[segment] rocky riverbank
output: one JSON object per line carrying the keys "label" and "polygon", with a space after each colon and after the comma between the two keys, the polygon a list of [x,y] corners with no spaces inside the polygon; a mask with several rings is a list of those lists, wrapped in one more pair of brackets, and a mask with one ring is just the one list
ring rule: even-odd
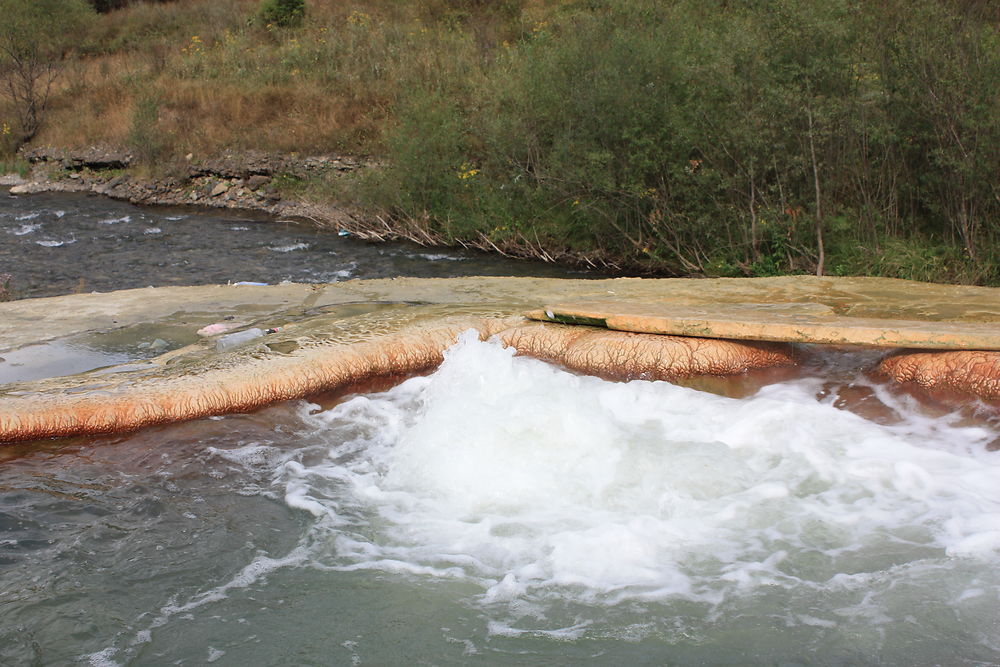
{"label": "rocky riverbank", "polygon": [[512,258],[529,259],[588,269],[612,270],[619,274],[648,274],[598,254],[587,254],[570,251],[563,247],[551,248],[523,235],[497,242],[481,232],[469,237],[451,238],[433,229],[424,218],[388,217],[377,211],[362,210],[334,201],[313,201],[288,194],[287,182],[344,177],[361,170],[382,168],[382,163],[366,158],[333,155],[305,156],[230,151],[204,160],[187,155],[182,165],[173,167],[168,175],[148,176],[147,171],[136,167],[134,155],[126,151],[93,147],[81,150],[38,148],[22,152],[21,156],[32,166],[27,178],[16,174],[0,175],[0,185],[12,186],[9,192],[18,195],[46,192],[80,192],[98,194],[140,205],[189,205],[261,211],[279,218],[307,219],[321,228],[345,231],[358,238],[371,241],[407,240],[426,246],[468,248]]}
{"label": "rocky riverbank", "polygon": [[361,158],[328,155],[303,157],[252,152],[232,152],[202,160],[187,156],[184,166],[165,176],[146,176],[136,169],[133,155],[125,151],[101,148],[78,150],[39,148],[24,153],[22,157],[30,163],[32,171],[25,177],[15,174],[0,175],[0,185],[11,186],[10,193],[19,195],[46,192],[81,192],[97,194],[140,205],[189,205],[262,211],[283,218],[296,217],[308,219],[323,227],[346,228],[359,235],[379,239],[385,237],[384,233],[364,234],[365,225],[358,211],[333,203],[318,203],[288,198],[277,183],[281,179],[308,179],[327,174],[345,175],[357,170],[377,167],[379,163]]}

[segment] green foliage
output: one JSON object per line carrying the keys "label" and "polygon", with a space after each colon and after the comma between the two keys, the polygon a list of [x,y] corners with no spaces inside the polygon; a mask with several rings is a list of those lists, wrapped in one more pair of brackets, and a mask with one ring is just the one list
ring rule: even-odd
{"label": "green foliage", "polygon": [[[31,164],[24,160],[14,156],[9,159],[0,159],[0,175],[5,174],[16,174],[22,178],[26,178],[29,174],[31,170]],[[0,151],[0,155],[4,154]]]}
{"label": "green foliage", "polygon": [[[395,171],[384,184],[401,216],[427,217],[432,224],[492,238],[512,232],[604,256],[635,268],[680,274],[765,275],[804,271],[881,274],[924,279],[937,275],[960,280],[996,280],[992,249],[1000,238],[1000,113],[1000,38],[991,19],[938,0],[857,4],[852,1],[775,0],[768,3],[626,0],[616,3],[576,3],[533,28],[482,67],[483,74],[464,95],[448,94],[431,104],[420,94],[406,96],[388,144]],[[471,169],[475,178],[455,178]]]}
{"label": "green foliage", "polygon": [[452,221],[465,217],[468,202],[462,202],[463,183],[470,183],[477,175],[474,167],[464,162],[467,156],[461,117],[455,105],[441,92],[421,92],[414,93],[402,112],[390,143],[390,150],[394,157],[387,182],[393,194],[387,202],[394,203],[401,210],[417,216],[432,214],[445,233],[453,233]]}
{"label": "green foliage", "polygon": [[305,16],[305,0],[263,0],[258,12],[258,16],[263,24],[281,27],[294,27],[301,24]]}
{"label": "green foliage", "polygon": [[159,161],[164,156],[168,146],[166,139],[158,126],[160,107],[160,102],[155,96],[145,95],[137,99],[132,112],[128,142],[140,162],[151,165]]}

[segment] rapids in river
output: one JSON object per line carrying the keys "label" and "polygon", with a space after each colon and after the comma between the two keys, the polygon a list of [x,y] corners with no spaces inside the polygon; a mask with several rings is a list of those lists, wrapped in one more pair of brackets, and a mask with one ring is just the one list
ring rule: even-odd
{"label": "rapids in river", "polygon": [[[830,354],[821,373],[764,387],[749,398],[734,399],[663,382],[616,383],[575,375],[466,335],[434,373],[365,395],[319,397],[239,414],[146,429],[131,435],[28,443],[0,448],[0,661],[4,664],[578,664],[985,665],[1000,661],[1000,454],[987,450],[997,431],[961,411],[932,410],[859,374],[866,355]],[[833,375],[878,404],[867,419],[845,410],[827,381]]]}

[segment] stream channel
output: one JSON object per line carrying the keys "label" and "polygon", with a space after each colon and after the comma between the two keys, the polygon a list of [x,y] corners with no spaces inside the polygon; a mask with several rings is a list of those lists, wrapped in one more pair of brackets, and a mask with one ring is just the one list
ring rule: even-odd
{"label": "stream channel", "polygon": [[[381,392],[326,403],[290,402],[262,410],[152,428],[126,436],[47,441],[0,447],[0,664],[180,665],[641,664],[714,665],[1000,665],[1000,453],[988,451],[996,430],[959,412],[933,411],[860,375],[866,354],[830,356],[820,374],[767,386],[748,398],[734,399],[661,382],[613,383],[569,373],[467,337],[452,349],[440,370]],[[400,275],[551,274],[556,268],[401,245],[367,245],[327,232],[230,213],[140,208],[96,198],[46,195],[0,199],[0,273],[10,273],[19,297],[150,285],[332,280]],[[833,375],[878,404],[865,418],[841,409],[823,377]]]}

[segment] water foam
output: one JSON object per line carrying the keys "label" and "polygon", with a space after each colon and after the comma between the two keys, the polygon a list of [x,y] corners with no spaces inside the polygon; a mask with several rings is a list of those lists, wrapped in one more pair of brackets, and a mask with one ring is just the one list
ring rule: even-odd
{"label": "water foam", "polygon": [[[326,568],[379,570],[468,581],[479,587],[478,604],[499,604],[540,615],[555,604],[694,603],[709,617],[748,603],[767,606],[777,594],[784,623],[822,629],[841,622],[888,623],[899,603],[894,589],[918,591],[917,600],[939,599],[942,605],[1000,599],[1000,580],[993,572],[1000,563],[1000,457],[984,450],[993,435],[986,428],[915,415],[897,426],[882,426],[816,401],[815,382],[774,385],[751,399],[734,400],[660,382],[611,383],[572,375],[468,335],[448,353],[445,363],[432,376],[413,379],[384,394],[357,397],[329,411],[308,417],[316,431],[309,438],[327,442],[326,460],[283,464],[287,503],[317,517],[312,542],[327,545],[314,557]],[[502,621],[494,621],[498,634],[521,632]],[[897,411],[906,412],[904,401],[887,396]],[[572,634],[584,631],[579,623],[568,623]]]}
{"label": "water foam", "polygon": [[42,223],[30,223],[22,225],[16,229],[11,231],[15,236],[22,236],[33,233],[42,227]]}
{"label": "water foam", "polygon": [[310,244],[303,242],[294,243],[282,246],[268,246],[268,250],[276,252],[285,253],[309,249]]}

